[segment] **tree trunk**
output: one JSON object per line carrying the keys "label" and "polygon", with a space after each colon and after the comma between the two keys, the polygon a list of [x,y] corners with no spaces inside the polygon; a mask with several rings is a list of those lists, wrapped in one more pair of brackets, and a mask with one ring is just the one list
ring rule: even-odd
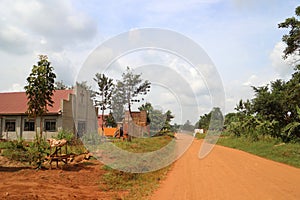
{"label": "tree trunk", "polygon": [[102,136],[104,136],[104,109],[102,109],[102,126],[101,124],[102,132]]}
{"label": "tree trunk", "polygon": [[39,139],[41,142],[43,130],[43,124],[42,126],[43,122],[43,118],[41,114],[40,119],[40,134],[39,138],[40,137]]}
{"label": "tree trunk", "polygon": [[[131,107],[130,103],[130,99],[128,99],[128,110],[130,118],[132,119]],[[128,136],[128,141],[131,142],[132,141],[132,137],[129,132],[127,132]],[[128,119],[128,121],[128,126],[127,130],[129,130],[129,124],[130,126],[129,121]]]}

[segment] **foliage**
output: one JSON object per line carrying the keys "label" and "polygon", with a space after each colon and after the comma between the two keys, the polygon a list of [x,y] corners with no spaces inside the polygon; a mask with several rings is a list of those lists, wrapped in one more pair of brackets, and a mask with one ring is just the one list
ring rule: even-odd
{"label": "foliage", "polygon": [[72,88],[64,84],[62,80],[60,81],[56,81],[55,84],[55,90],[63,90],[70,89]]}
{"label": "foliage", "polygon": [[194,129],[194,127],[188,119],[181,127],[182,130],[191,131],[195,130]]}
{"label": "foliage", "polygon": [[170,123],[171,123],[171,121],[174,117],[171,111],[169,110],[167,110],[164,114],[162,110],[154,109],[151,104],[152,103],[146,102],[146,103],[142,105],[138,108],[140,111],[145,110],[147,114],[147,122],[150,126],[151,135],[163,134],[161,135],[163,135],[168,133],[172,131],[173,127]]}
{"label": "foliage", "polygon": [[6,144],[0,147],[4,149],[2,155],[12,160],[23,162],[28,162],[39,169],[41,168],[47,154],[48,153],[49,145],[45,140],[39,138],[35,138],[33,142],[28,142],[28,143],[22,140],[18,140],[6,142],[3,144]]}
{"label": "foliage", "polygon": [[31,144],[30,142],[29,148],[27,148],[28,153],[29,157],[29,163],[33,165],[39,169],[41,169],[45,160],[46,155],[49,153],[49,143],[45,140],[42,138],[35,138],[33,142]]}
{"label": "foliage", "polygon": [[292,17],[288,18],[277,26],[280,28],[287,28],[291,30],[282,37],[282,41],[286,43],[287,47],[285,49],[283,58],[286,59],[289,57],[296,58],[292,64],[295,64],[294,71],[289,81],[277,80],[267,85],[256,87],[252,87],[255,94],[253,99],[244,102],[241,100],[236,108],[237,112],[236,115],[229,119],[225,119],[225,125],[227,130],[237,136],[243,135],[255,139],[261,136],[269,135],[276,138],[280,138],[283,142],[296,141],[300,141],[300,119],[299,115],[300,97],[300,67],[299,63],[300,49],[300,23],[299,19],[300,13],[300,6],[298,6],[295,11],[296,17]]}
{"label": "foliage", "polygon": [[[29,162],[34,164],[39,168],[41,168],[45,157],[47,147],[47,143],[43,140],[42,135],[43,130],[42,119],[43,115],[47,113],[48,109],[47,108],[48,106],[52,107],[54,102],[53,102],[52,98],[55,88],[55,84],[54,84],[56,76],[53,70],[54,70],[46,55],[40,55],[39,58],[38,64],[33,66],[32,70],[29,76],[26,80],[27,80],[27,85],[23,88],[25,88],[28,101],[27,106],[28,104],[27,113],[29,117],[34,118],[35,124],[36,136],[34,141],[28,150],[29,156]],[[37,133],[36,118],[38,117],[40,117],[40,134],[39,137]]]}
{"label": "foliage", "polygon": [[151,103],[147,102],[146,103],[141,105],[138,109],[141,111],[146,111],[147,115],[147,124],[150,124],[151,120],[150,118],[150,114],[153,110],[154,109]]}
{"label": "foliage", "polygon": [[299,38],[300,32],[300,23],[299,19],[295,18],[298,17],[300,17],[300,6],[298,6],[295,10],[295,11],[296,17],[291,17],[286,19],[285,21],[279,24],[278,25],[279,28],[288,28],[290,29],[289,34],[287,34],[282,37],[282,41],[286,43],[287,45],[286,49],[284,51],[284,58],[286,58],[291,55],[296,54],[296,55],[300,55],[300,36]]}
{"label": "foliage", "polygon": [[117,127],[117,124],[112,113],[110,112],[105,118],[105,123],[106,127]]}
{"label": "foliage", "polygon": [[[38,65],[34,65],[31,72],[29,76],[26,80],[27,80],[27,85],[25,86],[26,94],[28,99],[28,103],[27,114],[34,119],[36,123],[36,117],[42,117],[48,111],[47,108],[48,106],[52,107],[54,102],[53,103],[52,97],[54,90],[55,86],[54,84],[56,76],[54,72],[50,62],[48,61],[48,57],[44,55],[40,55],[39,58]],[[40,138],[42,135],[42,124],[41,122],[40,133]]]}
{"label": "foliage", "polygon": [[199,140],[200,139],[204,139],[206,136],[206,134],[202,133],[204,134],[196,133],[195,138],[197,138]]}
{"label": "foliage", "polygon": [[0,148],[3,149],[2,154],[4,156],[12,160],[23,162],[27,162],[29,161],[29,157],[24,140],[16,140],[14,141],[1,142],[0,144]]}
{"label": "foliage", "polygon": [[253,99],[245,101],[240,101],[236,108],[237,112],[235,115],[230,115],[230,121],[227,116],[225,125],[227,130],[233,133],[237,136],[244,135],[251,137],[255,140],[258,138],[258,135],[269,135],[276,138],[280,138],[285,142],[293,140],[299,140],[300,125],[298,124],[300,121],[297,110],[300,100],[299,90],[298,87],[300,79],[300,71],[296,71],[293,75],[291,79],[286,82],[281,80],[277,80],[265,86],[257,87],[252,87],[255,94]]}
{"label": "foliage", "polygon": [[210,113],[202,115],[199,120],[196,124],[195,126],[198,128],[206,130],[219,130],[223,129],[223,122],[224,120],[223,115],[220,108],[218,107],[214,107]]}
{"label": "foliage", "polygon": [[61,130],[59,130],[58,134],[52,138],[59,139],[57,140],[65,139],[69,142],[70,142],[74,139],[74,135],[72,131],[63,129]]}
{"label": "foliage", "polygon": [[150,90],[150,82],[146,80],[147,81],[143,81],[141,78],[141,74],[134,74],[133,70],[131,70],[128,66],[126,70],[127,71],[122,74],[122,80],[118,80],[117,83],[117,88],[122,94],[122,96],[118,96],[123,98],[121,102],[124,104],[127,104],[129,112],[131,113],[131,104],[135,102],[140,102],[140,99],[138,99],[139,94],[140,95],[146,95]]}
{"label": "foliage", "polygon": [[[96,78],[94,78],[94,82],[95,80],[98,86],[98,90],[96,93],[95,105],[99,107],[102,112],[102,119],[104,119],[104,111],[107,109],[111,109],[112,100],[112,96],[114,88],[113,79],[109,78],[103,74],[96,73]],[[102,127],[101,125],[102,130],[104,130],[104,123],[102,123]]]}
{"label": "foliage", "polygon": [[117,82],[114,89],[112,99],[112,113],[114,118],[116,122],[121,122],[123,118],[124,114],[124,105],[126,104],[125,97],[124,99],[125,95],[123,89],[123,85],[121,82]]}

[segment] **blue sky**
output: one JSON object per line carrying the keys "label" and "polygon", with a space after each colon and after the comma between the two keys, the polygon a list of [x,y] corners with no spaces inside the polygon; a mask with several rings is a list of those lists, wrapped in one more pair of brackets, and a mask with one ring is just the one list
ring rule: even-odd
{"label": "blue sky", "polygon": [[[173,30],[192,39],[204,49],[215,65],[222,79],[226,97],[225,113],[232,111],[239,99],[251,98],[253,94],[250,85],[260,86],[278,78],[287,79],[292,72],[292,67],[281,59],[284,45],[281,41],[281,36],[288,31],[278,29],[276,25],[286,18],[294,15],[294,10],[300,4],[295,0],[264,0],[260,1],[238,0],[209,0],[163,1],[159,0],[149,1],[134,1],[68,0],[24,1],[18,0],[14,1],[2,0],[0,14],[0,54],[2,77],[0,81],[0,91],[20,91],[24,87],[25,81],[33,64],[37,63],[37,54],[47,54],[55,69],[59,80],[63,80],[67,84],[73,84],[82,65],[90,53],[104,41],[119,34],[133,29],[151,27]],[[209,106],[201,109],[201,112],[209,111]],[[205,113],[196,113],[198,116]],[[195,117],[189,120],[195,121]]]}

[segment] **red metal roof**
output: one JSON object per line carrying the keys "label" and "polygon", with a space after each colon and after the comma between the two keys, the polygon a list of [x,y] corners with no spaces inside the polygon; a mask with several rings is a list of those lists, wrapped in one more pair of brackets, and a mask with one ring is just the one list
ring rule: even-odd
{"label": "red metal roof", "polygon": [[[0,93],[0,115],[7,114],[23,114],[26,112],[27,108],[27,103],[28,101],[25,92],[13,92],[9,93]],[[55,90],[53,97],[52,95],[52,99],[54,102],[53,107],[48,107],[48,113],[58,113],[61,109],[61,100],[63,99],[68,100],[69,98],[69,94],[75,93],[72,91],[74,90]]]}

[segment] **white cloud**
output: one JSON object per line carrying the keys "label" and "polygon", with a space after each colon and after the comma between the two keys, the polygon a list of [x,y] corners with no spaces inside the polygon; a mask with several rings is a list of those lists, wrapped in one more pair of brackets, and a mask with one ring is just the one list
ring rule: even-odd
{"label": "white cloud", "polygon": [[19,0],[13,1],[5,0],[1,2],[3,8],[1,12],[4,17],[0,21],[1,32],[0,33],[0,41],[4,44],[0,48],[4,51],[14,50],[16,53],[23,52],[30,52],[43,48],[49,51],[55,51],[64,49],[66,47],[73,47],[80,43],[87,41],[94,37],[97,32],[97,25],[91,18],[74,8],[71,1],[61,1],[57,0],[47,1],[39,1],[35,0],[27,1]]}
{"label": "white cloud", "polygon": [[246,86],[250,86],[248,87],[253,86],[256,84],[257,84],[258,80],[258,79],[257,75],[251,75],[248,79],[248,80],[241,85]]}
{"label": "white cloud", "polygon": [[32,65],[36,64],[38,57],[37,55],[44,54],[48,55],[50,61],[57,75],[57,80],[62,80],[67,84],[73,85],[77,71],[92,48],[94,47],[93,40],[98,33],[98,26],[94,20],[86,14],[76,8],[70,0],[63,1],[55,0],[48,1],[28,0],[29,1],[21,0],[12,1],[4,0],[0,3],[2,8],[0,11],[0,52],[2,75],[0,87],[0,91],[16,90],[18,83],[23,88],[26,77],[30,72]]}
{"label": "white cloud", "polygon": [[1,45],[0,49],[11,53],[15,53],[19,54],[22,53],[26,53],[29,49],[29,44],[30,40],[28,34],[23,31],[17,27],[15,26],[8,25],[7,23],[1,23],[3,21],[0,21],[0,40]]}
{"label": "white cloud", "polygon": [[8,89],[8,92],[17,92],[24,91],[24,87],[22,86],[18,83],[14,83],[11,88]]}
{"label": "white cloud", "polygon": [[272,66],[281,77],[285,78],[291,74],[293,70],[293,68],[291,65],[291,59],[284,60],[282,57],[283,56],[283,52],[286,46],[285,43],[281,42],[278,42],[274,47],[272,51],[269,56]]}

